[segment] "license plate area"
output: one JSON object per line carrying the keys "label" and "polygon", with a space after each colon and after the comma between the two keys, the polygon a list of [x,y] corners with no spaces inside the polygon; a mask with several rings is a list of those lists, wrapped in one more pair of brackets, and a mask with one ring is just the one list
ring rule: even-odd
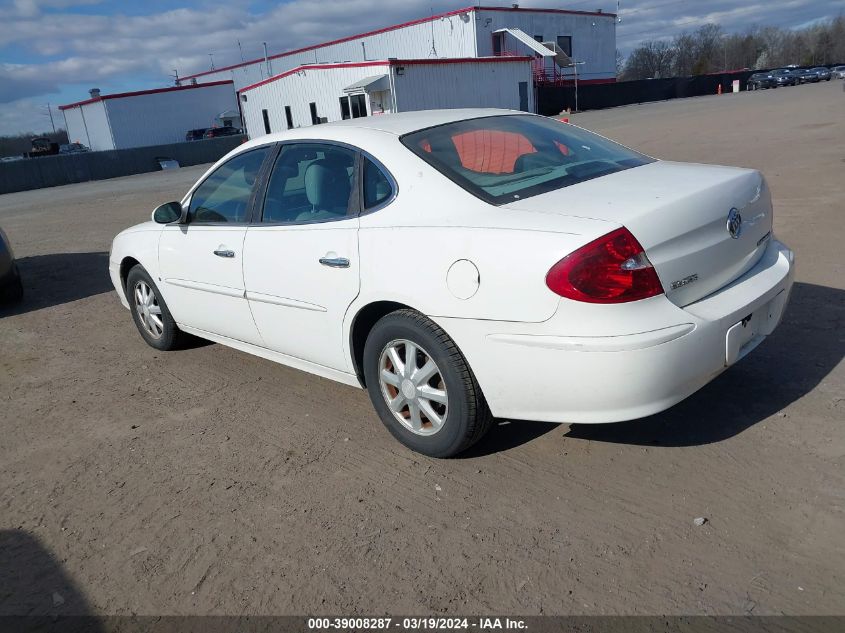
{"label": "license plate area", "polygon": [[767,303],[761,306],[728,329],[726,335],[726,341],[725,366],[730,366],[742,358],[755,348],[769,334],[773,331],[780,321],[787,299],[787,294],[784,290]]}

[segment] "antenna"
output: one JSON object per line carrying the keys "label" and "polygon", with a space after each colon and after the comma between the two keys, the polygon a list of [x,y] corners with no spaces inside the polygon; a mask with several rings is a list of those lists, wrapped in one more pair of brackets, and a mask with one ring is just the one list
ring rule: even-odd
{"label": "antenna", "polygon": [[173,74],[168,76],[173,77],[175,85],[179,85],[179,79],[178,70],[174,68],[173,70]]}
{"label": "antenna", "polygon": [[208,55],[210,59],[211,71],[215,70],[213,58],[213,53],[209,53]]}
{"label": "antenna", "polygon": [[617,17],[617,22],[621,24],[622,19],[621,14],[620,0],[617,0],[617,9],[616,13]]}
{"label": "antenna", "polygon": [[242,63],[245,61],[244,58],[241,43],[239,39],[237,41],[238,49],[239,47],[240,56]]}

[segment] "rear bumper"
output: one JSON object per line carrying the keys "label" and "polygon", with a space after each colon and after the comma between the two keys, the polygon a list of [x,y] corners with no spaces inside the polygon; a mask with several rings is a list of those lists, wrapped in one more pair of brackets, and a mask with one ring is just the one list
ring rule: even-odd
{"label": "rear bumper", "polygon": [[794,255],[785,245],[773,240],[758,264],[739,279],[696,303],[679,308],[663,296],[633,303],[610,306],[586,305],[564,300],[553,318],[541,324],[510,323],[446,318],[434,319],[452,336],[468,360],[496,417],[555,422],[601,423],[634,419],[657,413],[688,397],[760,344],[778,325],[788,300],[794,276]]}

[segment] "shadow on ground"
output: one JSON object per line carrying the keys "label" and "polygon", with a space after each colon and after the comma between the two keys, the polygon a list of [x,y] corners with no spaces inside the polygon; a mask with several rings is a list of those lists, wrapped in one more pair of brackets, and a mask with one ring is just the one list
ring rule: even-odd
{"label": "shadow on ground", "polygon": [[[702,445],[725,440],[776,414],[786,415],[782,410],[813,390],[845,357],[845,290],[804,283],[795,283],[785,317],[773,335],[749,355],[692,396],[664,412],[643,419],[611,424],[572,424],[565,436],[569,438],[623,444],[674,447]],[[466,457],[475,457],[510,449],[533,440],[555,429],[556,425],[538,422],[514,422],[510,424],[497,424],[485,439],[467,453]]]}
{"label": "shadow on ground", "polygon": [[98,622],[92,619],[93,611],[82,591],[65,571],[61,563],[38,538],[20,529],[0,530],[0,607],[0,623],[9,630],[59,630],[51,628],[61,622],[61,630],[98,633],[102,629]]}
{"label": "shadow on ground", "polygon": [[17,260],[24,288],[24,297],[21,303],[0,306],[0,316],[20,314],[67,303],[113,290],[108,271],[108,253],[104,252],[54,254],[26,257]]}

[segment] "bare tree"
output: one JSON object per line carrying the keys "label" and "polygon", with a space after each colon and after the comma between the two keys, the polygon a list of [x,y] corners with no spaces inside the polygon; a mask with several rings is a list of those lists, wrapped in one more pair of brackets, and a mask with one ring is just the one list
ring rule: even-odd
{"label": "bare tree", "polygon": [[624,80],[644,79],[653,77],[686,76],[726,70],[775,68],[790,65],[845,64],[845,16],[841,16],[798,30],[773,27],[751,28],[742,33],[725,35],[718,24],[706,24],[692,33],[683,32],[675,36],[670,44],[663,40],[645,41],[630,53],[620,73],[619,68],[621,56],[617,53],[617,74]]}
{"label": "bare tree", "polygon": [[659,78],[672,76],[672,69],[675,50],[668,42],[661,40],[653,40],[644,43],[632,52],[628,58],[625,66],[624,79],[636,79]]}

